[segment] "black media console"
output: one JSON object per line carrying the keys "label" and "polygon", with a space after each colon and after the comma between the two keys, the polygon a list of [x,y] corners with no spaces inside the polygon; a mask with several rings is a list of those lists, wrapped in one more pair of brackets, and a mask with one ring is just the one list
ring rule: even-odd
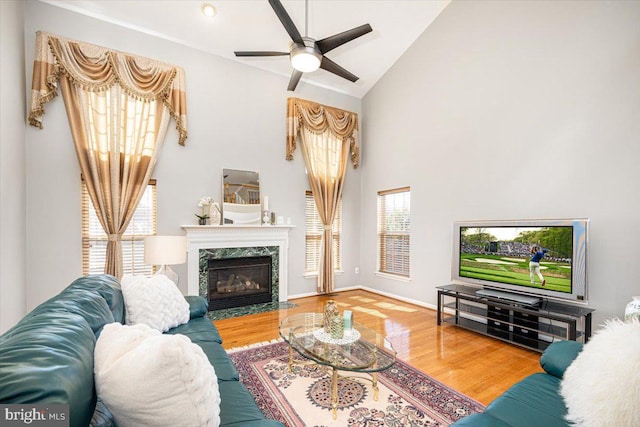
{"label": "black media console", "polygon": [[591,335],[592,309],[575,305],[546,300],[542,300],[538,305],[528,305],[499,298],[477,295],[476,292],[479,288],[466,285],[453,284],[438,287],[438,301],[437,324],[448,323],[538,351],[543,351],[551,342],[559,340],[572,340],[586,343]]}

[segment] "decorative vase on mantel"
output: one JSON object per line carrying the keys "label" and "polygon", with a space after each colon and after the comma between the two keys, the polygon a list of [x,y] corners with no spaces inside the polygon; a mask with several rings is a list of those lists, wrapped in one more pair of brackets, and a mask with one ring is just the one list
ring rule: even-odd
{"label": "decorative vase on mantel", "polygon": [[207,218],[205,218],[199,217],[198,220],[199,225],[206,225],[207,223]]}
{"label": "decorative vase on mantel", "polygon": [[626,305],[625,312],[625,321],[629,322],[635,319],[640,319],[640,296],[632,296],[633,300]]}
{"label": "decorative vase on mantel", "polygon": [[215,225],[220,225],[221,223],[221,212],[220,207],[218,203],[214,203],[210,205],[210,224]]}

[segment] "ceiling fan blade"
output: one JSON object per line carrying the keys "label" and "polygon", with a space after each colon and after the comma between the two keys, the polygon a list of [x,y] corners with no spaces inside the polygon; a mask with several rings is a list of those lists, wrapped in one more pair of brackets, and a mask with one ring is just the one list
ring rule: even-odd
{"label": "ceiling fan blade", "polygon": [[277,56],[285,56],[289,55],[289,52],[267,51],[235,51],[234,54],[238,57],[256,57]]}
{"label": "ceiling fan blade", "polygon": [[345,31],[341,33],[330,36],[321,40],[317,41],[317,45],[319,49],[322,54],[326,53],[346,43],[372,31],[372,27],[368,24],[365,24],[358,27]]}
{"label": "ceiling fan blade", "polygon": [[353,82],[357,81],[359,78],[345,69],[323,55],[321,62],[320,68],[330,72]]}
{"label": "ceiling fan blade", "polygon": [[294,69],[292,74],[290,80],[287,90],[290,91],[294,91],[303,73],[300,71]]}
{"label": "ceiling fan blade", "polygon": [[280,1],[281,0],[269,0],[269,2],[285,29],[291,38],[294,42],[299,44],[304,45],[304,42],[298,30],[287,12]]}

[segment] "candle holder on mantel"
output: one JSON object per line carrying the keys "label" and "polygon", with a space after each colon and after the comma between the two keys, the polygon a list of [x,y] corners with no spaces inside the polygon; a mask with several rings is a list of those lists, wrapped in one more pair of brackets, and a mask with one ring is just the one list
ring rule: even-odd
{"label": "candle holder on mantel", "polygon": [[262,220],[263,224],[261,225],[271,225],[270,217],[269,212],[268,210],[263,210],[263,215]]}

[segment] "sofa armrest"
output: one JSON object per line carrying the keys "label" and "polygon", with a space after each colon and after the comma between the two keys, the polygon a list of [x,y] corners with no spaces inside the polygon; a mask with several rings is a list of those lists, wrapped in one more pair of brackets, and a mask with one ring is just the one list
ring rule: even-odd
{"label": "sofa armrest", "polygon": [[545,350],[540,359],[541,367],[548,373],[558,378],[562,378],[566,370],[582,350],[584,344],[574,341],[559,341],[553,343]]}
{"label": "sofa armrest", "polygon": [[184,299],[189,303],[190,319],[206,316],[208,305],[206,299],[200,296],[188,295]]}

